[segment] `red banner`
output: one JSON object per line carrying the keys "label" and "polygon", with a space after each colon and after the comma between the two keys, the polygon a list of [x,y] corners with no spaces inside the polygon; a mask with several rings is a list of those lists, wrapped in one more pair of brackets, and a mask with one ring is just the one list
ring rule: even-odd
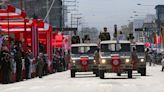
{"label": "red banner", "polygon": [[87,58],[82,58],[80,59],[82,68],[83,71],[87,71],[88,69],[88,65],[89,59]]}
{"label": "red banner", "polygon": [[113,72],[118,72],[120,70],[121,60],[119,56],[112,56],[112,60],[111,65],[112,63],[112,68]]}

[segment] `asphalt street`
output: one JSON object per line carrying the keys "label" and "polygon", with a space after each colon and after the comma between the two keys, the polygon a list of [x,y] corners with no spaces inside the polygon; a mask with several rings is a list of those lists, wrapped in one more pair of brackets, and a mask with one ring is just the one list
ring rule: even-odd
{"label": "asphalt street", "polygon": [[133,78],[131,79],[127,79],[127,74],[123,74],[122,76],[116,76],[116,74],[110,74],[112,73],[105,74],[106,79],[99,79],[99,77],[95,77],[91,72],[87,73],[77,73],[76,78],[70,78],[70,71],[63,72],[59,73],[57,73],[43,77],[42,79],[36,78],[29,80],[23,81],[18,83],[8,84],[6,85],[0,84],[0,92],[164,92],[164,72],[161,72],[161,66],[156,65],[151,67],[147,66],[147,76],[142,77],[136,72],[133,73]]}

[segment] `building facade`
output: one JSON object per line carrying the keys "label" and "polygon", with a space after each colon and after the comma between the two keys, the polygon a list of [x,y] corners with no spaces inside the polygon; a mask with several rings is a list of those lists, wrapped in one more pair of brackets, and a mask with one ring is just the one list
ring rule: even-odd
{"label": "building facade", "polygon": [[[14,6],[18,8],[21,8],[22,5],[23,9],[27,12],[29,18],[36,17],[40,19],[45,19],[47,12],[48,11],[50,7],[53,2],[53,0],[22,0],[22,3],[21,0],[10,0],[10,3]],[[52,25],[54,29],[55,28],[60,28],[64,26],[63,11],[62,7],[63,8],[62,0],[55,0],[55,1],[51,10],[48,17],[47,17],[46,21]]]}
{"label": "building facade", "polygon": [[162,36],[162,42],[163,46],[162,46],[164,49],[164,29],[163,31],[164,27],[164,5],[158,5],[155,7],[156,11],[157,20],[156,20],[158,31],[158,35]]}

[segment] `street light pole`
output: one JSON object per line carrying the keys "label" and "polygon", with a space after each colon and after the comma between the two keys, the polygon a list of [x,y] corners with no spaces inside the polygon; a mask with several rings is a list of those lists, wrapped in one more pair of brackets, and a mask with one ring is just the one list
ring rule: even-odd
{"label": "street light pole", "polygon": [[[46,0],[46,7],[48,13],[49,7],[49,0]],[[47,23],[51,22],[49,20],[49,13],[47,16]]]}
{"label": "street light pole", "polygon": [[78,31],[79,23],[79,19],[83,18],[81,17],[77,17],[77,29]]}
{"label": "street light pole", "polygon": [[153,5],[144,5],[140,3],[136,4],[139,6],[155,6]]}
{"label": "street light pole", "polygon": [[20,0],[20,9],[23,10],[23,0]]}

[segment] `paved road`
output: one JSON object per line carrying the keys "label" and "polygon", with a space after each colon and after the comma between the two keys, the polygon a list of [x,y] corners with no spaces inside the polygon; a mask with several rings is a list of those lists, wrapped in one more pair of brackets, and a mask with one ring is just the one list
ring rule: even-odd
{"label": "paved road", "polygon": [[141,77],[139,74],[135,73],[134,74],[133,79],[127,79],[127,75],[125,74],[120,77],[117,77],[116,74],[107,74],[105,75],[107,79],[102,80],[93,76],[96,76],[91,74],[93,73],[78,73],[77,78],[70,78],[70,71],[68,71],[60,73],[53,74],[45,77],[41,79],[37,78],[31,80],[23,81],[23,82],[6,85],[1,85],[0,83],[0,92],[164,92],[164,72],[161,72],[161,66],[157,66],[153,67],[147,67],[147,71],[148,73],[146,77]]}

